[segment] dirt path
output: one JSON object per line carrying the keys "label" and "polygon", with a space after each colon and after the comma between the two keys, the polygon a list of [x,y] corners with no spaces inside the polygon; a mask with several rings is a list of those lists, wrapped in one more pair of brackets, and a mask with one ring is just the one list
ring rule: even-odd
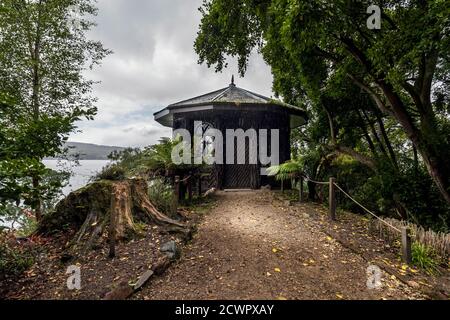
{"label": "dirt path", "polygon": [[218,205],[204,218],[194,239],[184,250],[182,259],[168,270],[164,276],[153,280],[150,285],[133,298],[138,299],[327,299],[397,299],[420,298],[411,288],[383,273],[382,277],[383,285],[381,289],[371,291],[367,287],[367,271],[368,263],[358,255],[345,248],[322,232],[315,222],[305,212],[298,217],[292,217],[280,201],[275,199],[272,193],[265,191],[254,192],[222,192],[218,194]]}

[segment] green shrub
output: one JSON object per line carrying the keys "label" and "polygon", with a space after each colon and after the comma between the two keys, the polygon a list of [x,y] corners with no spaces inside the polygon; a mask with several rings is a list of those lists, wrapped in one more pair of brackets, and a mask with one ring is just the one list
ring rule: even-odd
{"label": "green shrub", "polygon": [[412,245],[412,264],[422,269],[429,274],[433,274],[437,272],[438,262],[436,255],[433,250],[429,247],[415,241]]}
{"label": "green shrub", "polygon": [[170,214],[171,211],[173,192],[172,186],[163,179],[156,179],[149,182],[148,195],[150,200],[157,208],[157,209],[166,214]]}
{"label": "green shrub", "polygon": [[126,170],[121,166],[117,164],[109,164],[103,168],[101,172],[96,175],[95,180],[110,180],[117,181],[124,180],[126,177]]}
{"label": "green shrub", "polygon": [[38,227],[38,223],[34,216],[31,216],[25,215],[23,219],[22,220],[20,228],[16,231],[17,236],[26,237],[30,236],[31,235],[36,231]]}
{"label": "green shrub", "polygon": [[7,240],[7,236],[4,233],[0,235],[0,277],[7,275],[18,275],[22,273],[31,267],[33,263],[33,259],[31,253],[25,250],[21,250],[14,248],[9,245]]}

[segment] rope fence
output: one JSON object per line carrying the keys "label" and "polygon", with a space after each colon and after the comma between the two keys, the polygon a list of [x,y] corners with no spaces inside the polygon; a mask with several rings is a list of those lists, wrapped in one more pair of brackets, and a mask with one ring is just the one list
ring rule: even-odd
{"label": "rope fence", "polygon": [[306,176],[304,178],[305,180],[316,184],[323,185],[328,185],[331,183],[327,182],[323,182],[315,181],[311,179]]}
{"label": "rope fence", "polygon": [[344,190],[337,184],[335,178],[330,178],[329,182],[315,181],[306,176],[302,176],[300,180],[299,196],[301,203],[303,200],[303,179],[312,183],[320,185],[329,185],[329,214],[330,220],[336,221],[336,210],[337,206],[336,195],[336,188],[357,205],[365,211],[371,215],[390,228],[401,234],[402,250],[402,258],[405,263],[411,263],[412,258],[411,255],[411,231],[409,227],[404,227],[400,229],[389,223],[375,214],[366,207],[356,200]]}
{"label": "rope fence", "polygon": [[339,185],[335,184],[336,188],[337,188],[345,195],[356,204],[366,211],[368,213],[380,221],[394,230],[400,233],[402,232],[402,231],[378,216],[361,204],[342,189]]}

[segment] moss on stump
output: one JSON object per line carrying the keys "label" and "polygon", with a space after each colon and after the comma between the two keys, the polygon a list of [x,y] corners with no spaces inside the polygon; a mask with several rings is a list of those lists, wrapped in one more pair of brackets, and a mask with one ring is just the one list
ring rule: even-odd
{"label": "moss on stump", "polygon": [[148,185],[144,179],[130,179],[122,181],[115,181],[103,180],[92,183],[78,190],[71,193],[64,199],[57,204],[54,212],[45,216],[38,229],[38,233],[44,235],[52,235],[70,230],[74,230],[76,234],[70,242],[68,246],[85,250],[101,245],[105,239],[116,241],[132,238],[139,233],[135,223],[156,224],[162,226],[171,232],[180,232],[186,235],[191,233],[190,227],[178,221],[172,219],[157,210],[155,206],[149,201],[147,194]]}

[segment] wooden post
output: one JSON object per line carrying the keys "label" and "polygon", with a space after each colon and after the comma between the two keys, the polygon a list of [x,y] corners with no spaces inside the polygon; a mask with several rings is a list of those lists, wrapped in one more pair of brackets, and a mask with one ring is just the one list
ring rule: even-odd
{"label": "wooden post", "polygon": [[411,245],[411,243],[410,228],[406,227],[402,227],[402,259],[404,263],[409,264],[412,262]]}
{"label": "wooden post", "polygon": [[335,178],[331,177],[329,181],[329,216],[332,221],[335,221],[336,219],[336,204],[335,185]]}
{"label": "wooden post", "polygon": [[299,194],[299,202],[303,202],[303,182],[304,184],[303,176],[300,177]]}
{"label": "wooden post", "polygon": [[117,222],[116,211],[116,199],[114,191],[112,194],[111,201],[110,215],[109,236],[109,258],[114,258],[116,255],[115,249],[116,243],[116,226]]}
{"label": "wooden post", "polygon": [[192,186],[192,182],[193,178],[192,177],[192,173],[190,173],[190,175],[187,181],[188,197],[188,201],[191,202],[193,197],[192,190],[193,189]]}
{"label": "wooden post", "polygon": [[176,214],[177,212],[180,195],[180,176],[175,176],[175,181],[173,198],[172,203],[172,214]]}

